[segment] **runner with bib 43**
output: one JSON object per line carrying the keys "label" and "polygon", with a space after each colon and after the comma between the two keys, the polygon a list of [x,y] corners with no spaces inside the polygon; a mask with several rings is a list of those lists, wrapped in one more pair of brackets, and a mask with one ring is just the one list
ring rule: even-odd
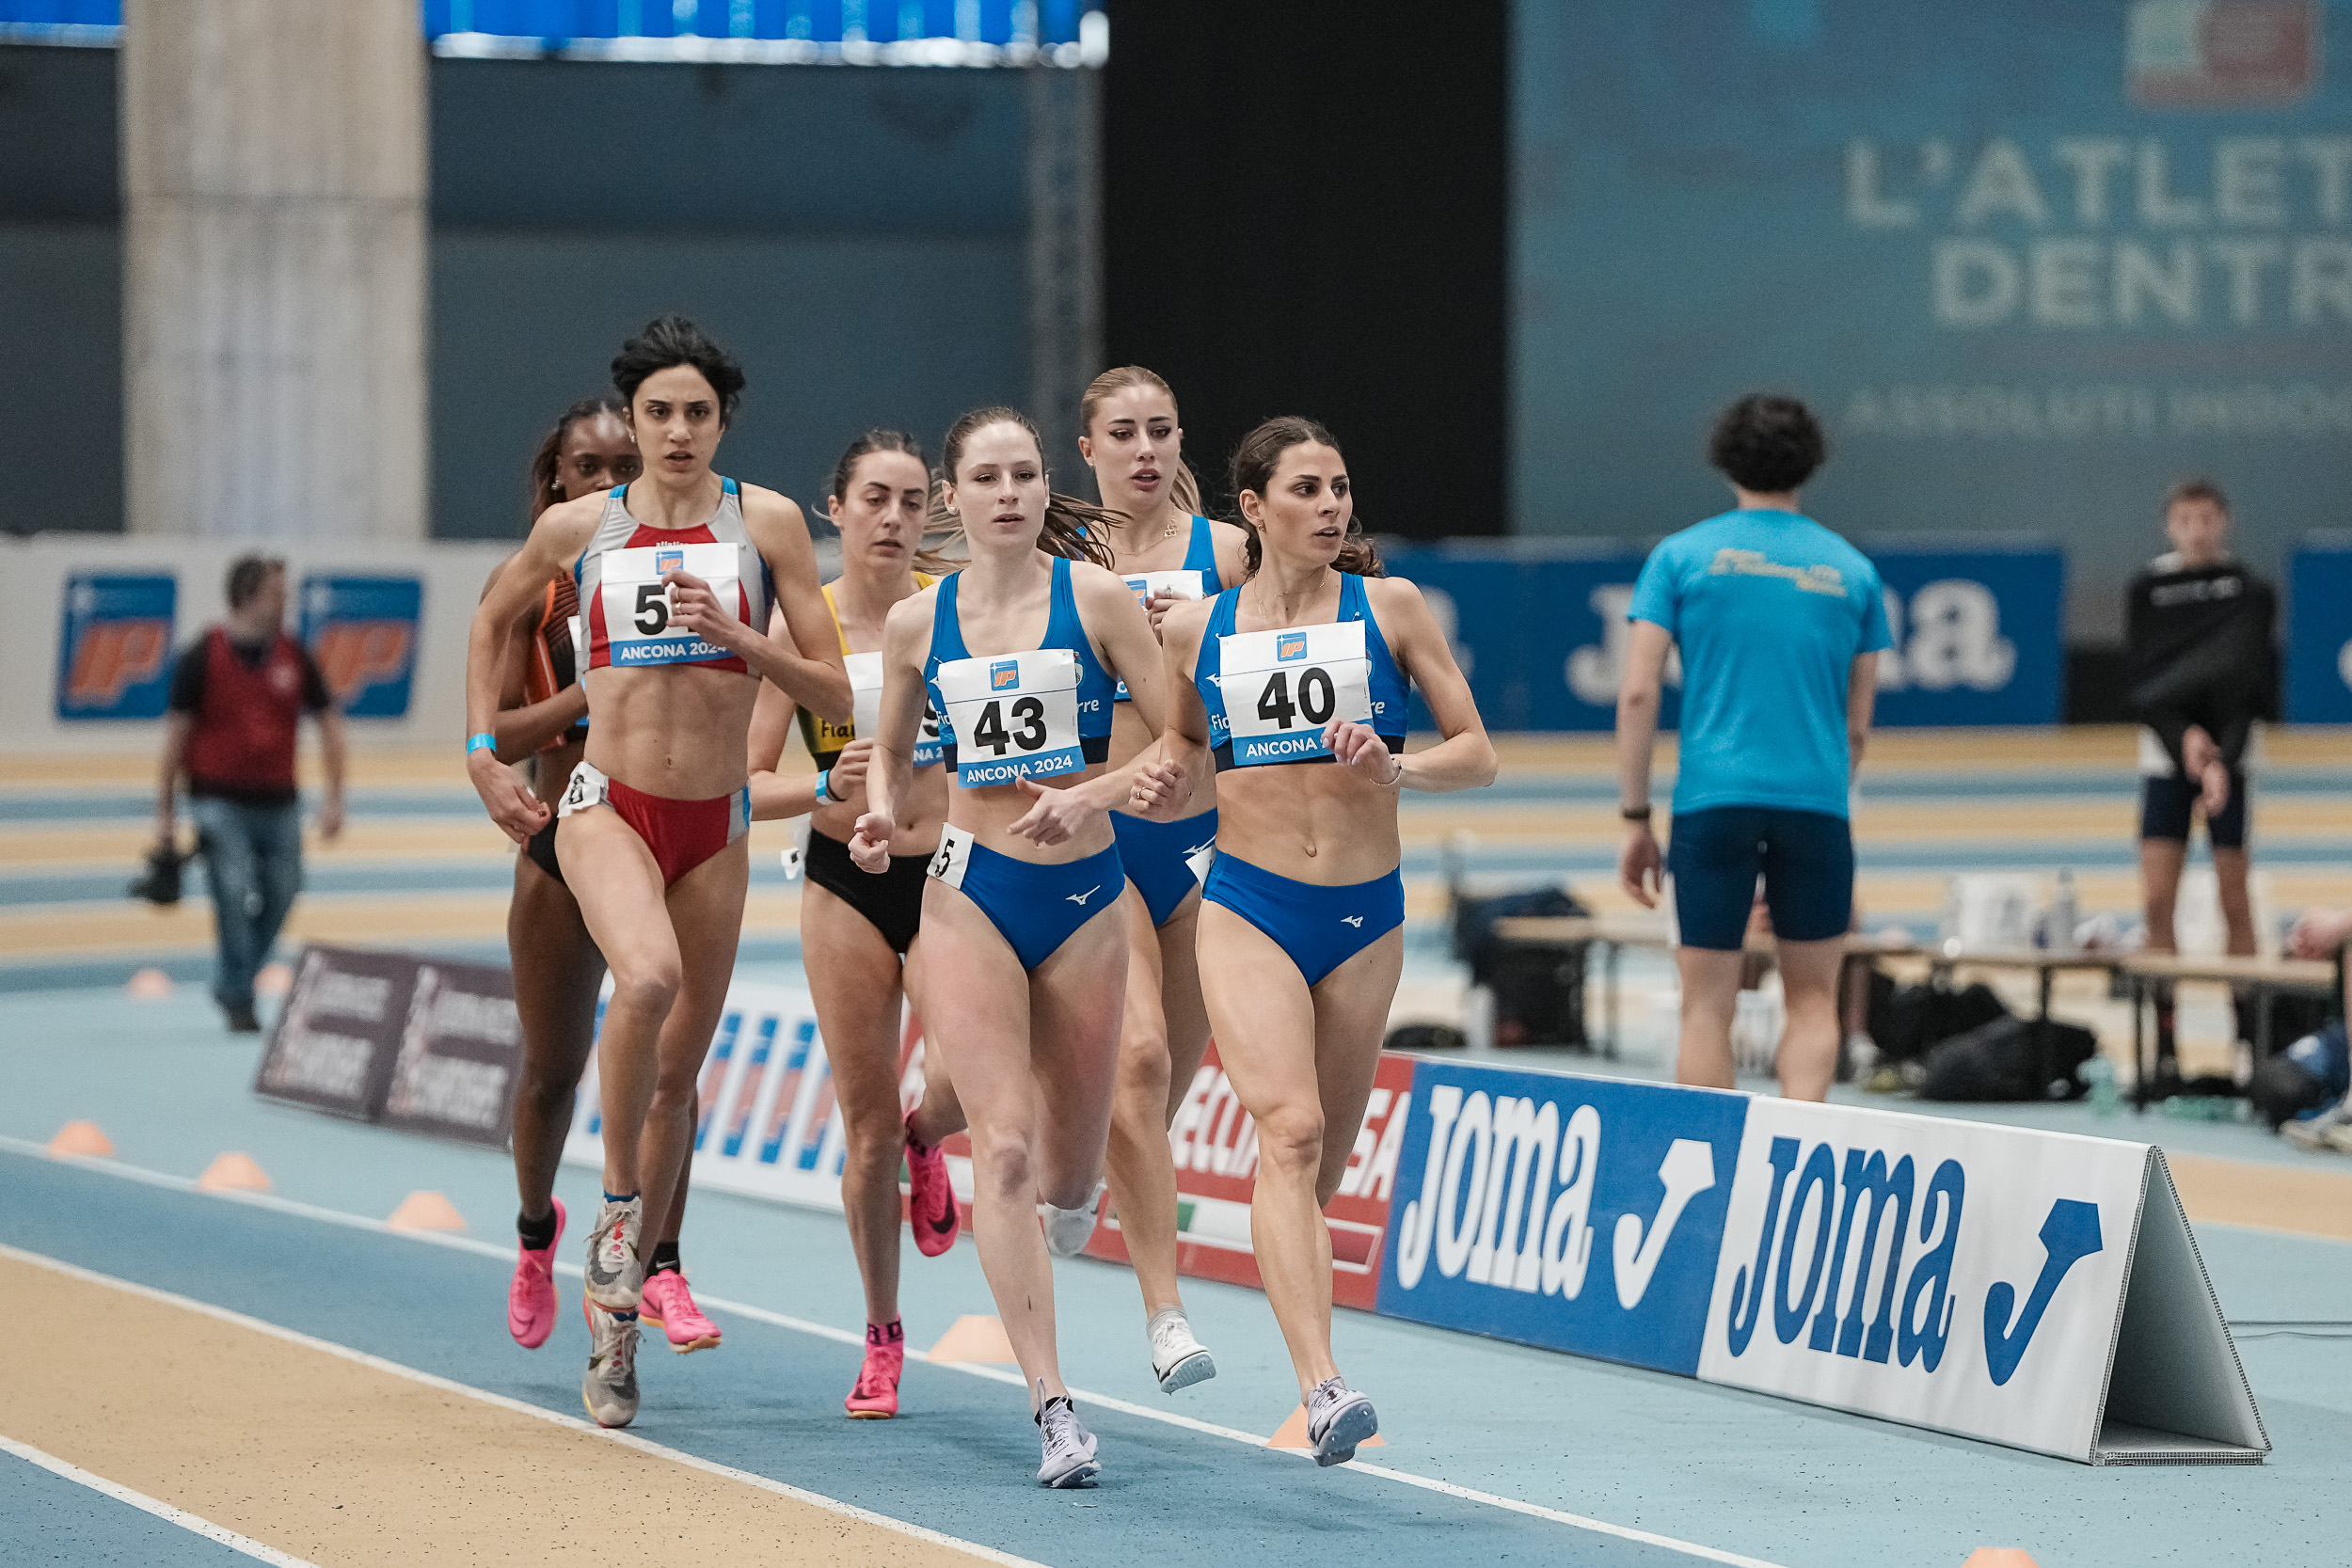
{"label": "runner with bib 43", "polygon": [[1125,883],[1107,812],[1135,799],[1171,810],[1190,794],[1182,767],[1141,757],[1122,770],[1105,770],[1114,679],[1126,679],[1135,709],[1156,735],[1167,691],[1157,642],[1133,593],[1097,562],[1107,552],[1087,531],[1100,513],[1050,492],[1036,432],[1017,411],[993,407],[959,419],[943,444],[943,506],[958,519],[971,554],[963,570],[891,609],[884,630],[882,696],[866,798],[850,850],[861,870],[885,875],[898,836],[919,814],[913,775],[927,688],[956,779],[923,902],[915,997],[930,1048],[942,1053],[969,1120],[979,1258],[1031,1396],[1041,1436],[1041,1485],[1087,1485],[1099,1471],[1095,1441],[1074,1413],[1057,1361],[1052,1263],[1034,1205],[1078,1208],[1089,1201],[1101,1171],[1110,1117],[1126,963],[1126,928],[1117,906]]}
{"label": "runner with bib 43", "polygon": [[[577,585],[585,634],[591,732],[558,808],[557,861],[613,981],[598,1044],[605,1198],[589,1239],[584,1296],[594,1341],[582,1399],[601,1425],[625,1425],[637,1411],[636,1316],[645,1276],[644,1215],[664,1215],[692,1135],[697,1080],[732,975],[748,876],[746,732],[762,676],[828,717],[849,717],[850,689],[817,584],[812,547],[799,508],[780,495],[719,477],[710,463],[744,385],[740,367],[689,321],[664,316],[627,342],[612,366],[645,467],[631,484],[548,508],[476,610],[468,663],[469,772],[495,822],[520,844],[547,821],[548,810],[496,757],[493,729],[514,626],[551,576],[567,572]],[[765,635],[771,602],[781,604],[800,652]]]}
{"label": "runner with bib 43", "polygon": [[[1216,847],[1199,920],[1199,972],[1221,1061],[1259,1135],[1251,1228],[1258,1271],[1292,1356],[1317,1464],[1343,1464],[1378,1428],[1371,1402],[1342,1380],[1330,1349],[1331,1246],[1321,1209],[1335,1195],[1363,1118],[1403,959],[1398,790],[1457,791],[1492,783],[1496,757],[1444,635],[1413,583],[1381,578],[1377,550],[1352,527],[1353,494],[1334,439],[1313,421],[1287,417],[1262,423],[1236,450],[1231,476],[1247,529],[1249,580],[1204,604],[1176,606],[1163,624],[1171,690],[1167,754],[1195,767],[1208,751],[1219,774]],[[1421,690],[1443,737],[1436,747],[1403,755],[1408,680]],[[1167,793],[1137,782],[1136,809],[1161,812]]]}

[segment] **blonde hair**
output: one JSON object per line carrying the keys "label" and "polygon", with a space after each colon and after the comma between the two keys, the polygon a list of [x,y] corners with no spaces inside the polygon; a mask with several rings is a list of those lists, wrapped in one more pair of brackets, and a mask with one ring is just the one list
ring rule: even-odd
{"label": "blonde hair", "polygon": [[[1154,389],[1167,396],[1173,407],[1175,401],[1172,389],[1161,375],[1142,366],[1129,365],[1106,370],[1090,382],[1079,399],[1080,430],[1091,436],[1093,422],[1102,404],[1118,391],[1137,388]],[[1168,497],[1180,510],[1196,515],[1200,513],[1201,495],[1198,481],[1180,454]],[[1125,521],[1123,514],[1111,513],[1110,516]]]}

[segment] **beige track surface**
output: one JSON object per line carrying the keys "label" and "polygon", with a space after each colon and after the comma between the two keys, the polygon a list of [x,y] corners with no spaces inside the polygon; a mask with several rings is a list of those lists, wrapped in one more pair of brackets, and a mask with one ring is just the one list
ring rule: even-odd
{"label": "beige track surface", "polygon": [[28,1263],[0,1260],[0,1279],[72,1332],[53,1336],[41,1353],[0,1358],[0,1432],[115,1482],[326,1568],[405,1568],[418,1562],[635,1565],[881,1565],[884,1568],[963,1568],[988,1560],[638,1449],[166,1303]]}
{"label": "beige track surface", "polygon": [[2185,1208],[2193,1222],[2221,1224],[2352,1242],[2352,1175],[2208,1158],[2169,1155],[2167,1162]]}

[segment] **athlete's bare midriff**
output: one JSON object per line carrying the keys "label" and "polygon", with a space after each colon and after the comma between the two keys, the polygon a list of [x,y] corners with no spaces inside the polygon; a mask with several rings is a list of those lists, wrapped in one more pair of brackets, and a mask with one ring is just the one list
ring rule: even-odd
{"label": "athlete's bare midriff", "polygon": [[[1057,864],[1083,859],[1110,847],[1114,840],[1107,816],[1095,817],[1085,830],[1060,845],[1041,846],[1009,830],[1032,808],[1035,800],[1015,784],[971,788],[954,786],[947,813],[948,824],[972,835],[979,846],[1032,863]],[[1047,788],[1069,787],[1095,778],[1105,770],[1104,765],[1091,765],[1080,771],[1035,782]],[[892,851],[898,852],[895,832]]]}
{"label": "athlete's bare midriff", "polygon": [[[935,766],[914,770],[906,793],[902,797],[902,809],[912,809],[912,820],[903,820],[894,828],[890,851],[895,858],[930,854],[936,848],[941,830],[947,819],[951,786],[946,767]],[[820,802],[811,815],[812,831],[845,844],[854,836],[859,816],[867,809],[866,792],[860,787],[844,802]]]}
{"label": "athlete's bare midriff", "polygon": [[1277,875],[1317,885],[1343,886],[1372,880],[1396,869],[1402,862],[1396,789],[1363,781],[1354,770],[1327,761],[1232,768],[1217,776],[1220,801],[1217,849]]}
{"label": "athlete's bare midriff", "polygon": [[686,664],[636,669],[593,668],[584,673],[592,717],[585,758],[611,778],[648,795],[675,800],[705,800],[740,790],[747,783],[746,736],[760,682],[755,676]]}

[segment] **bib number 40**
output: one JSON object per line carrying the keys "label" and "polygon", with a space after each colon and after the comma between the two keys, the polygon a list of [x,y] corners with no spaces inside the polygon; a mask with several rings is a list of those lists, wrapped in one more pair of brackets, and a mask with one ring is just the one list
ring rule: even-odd
{"label": "bib number 40", "polygon": [[1009,714],[1014,725],[1009,731],[1002,701],[988,701],[972,733],[973,741],[988,748],[997,758],[1005,755],[1009,746],[1025,752],[1035,752],[1044,744],[1047,735],[1043,703],[1035,696],[1023,696],[1012,701]]}
{"label": "bib number 40", "polygon": [[1272,671],[1256,705],[1256,716],[1286,730],[1292,727],[1295,719],[1302,717],[1317,728],[1330,721],[1337,708],[1337,694],[1331,675],[1322,667],[1310,667],[1298,672],[1294,703],[1288,671]]}

